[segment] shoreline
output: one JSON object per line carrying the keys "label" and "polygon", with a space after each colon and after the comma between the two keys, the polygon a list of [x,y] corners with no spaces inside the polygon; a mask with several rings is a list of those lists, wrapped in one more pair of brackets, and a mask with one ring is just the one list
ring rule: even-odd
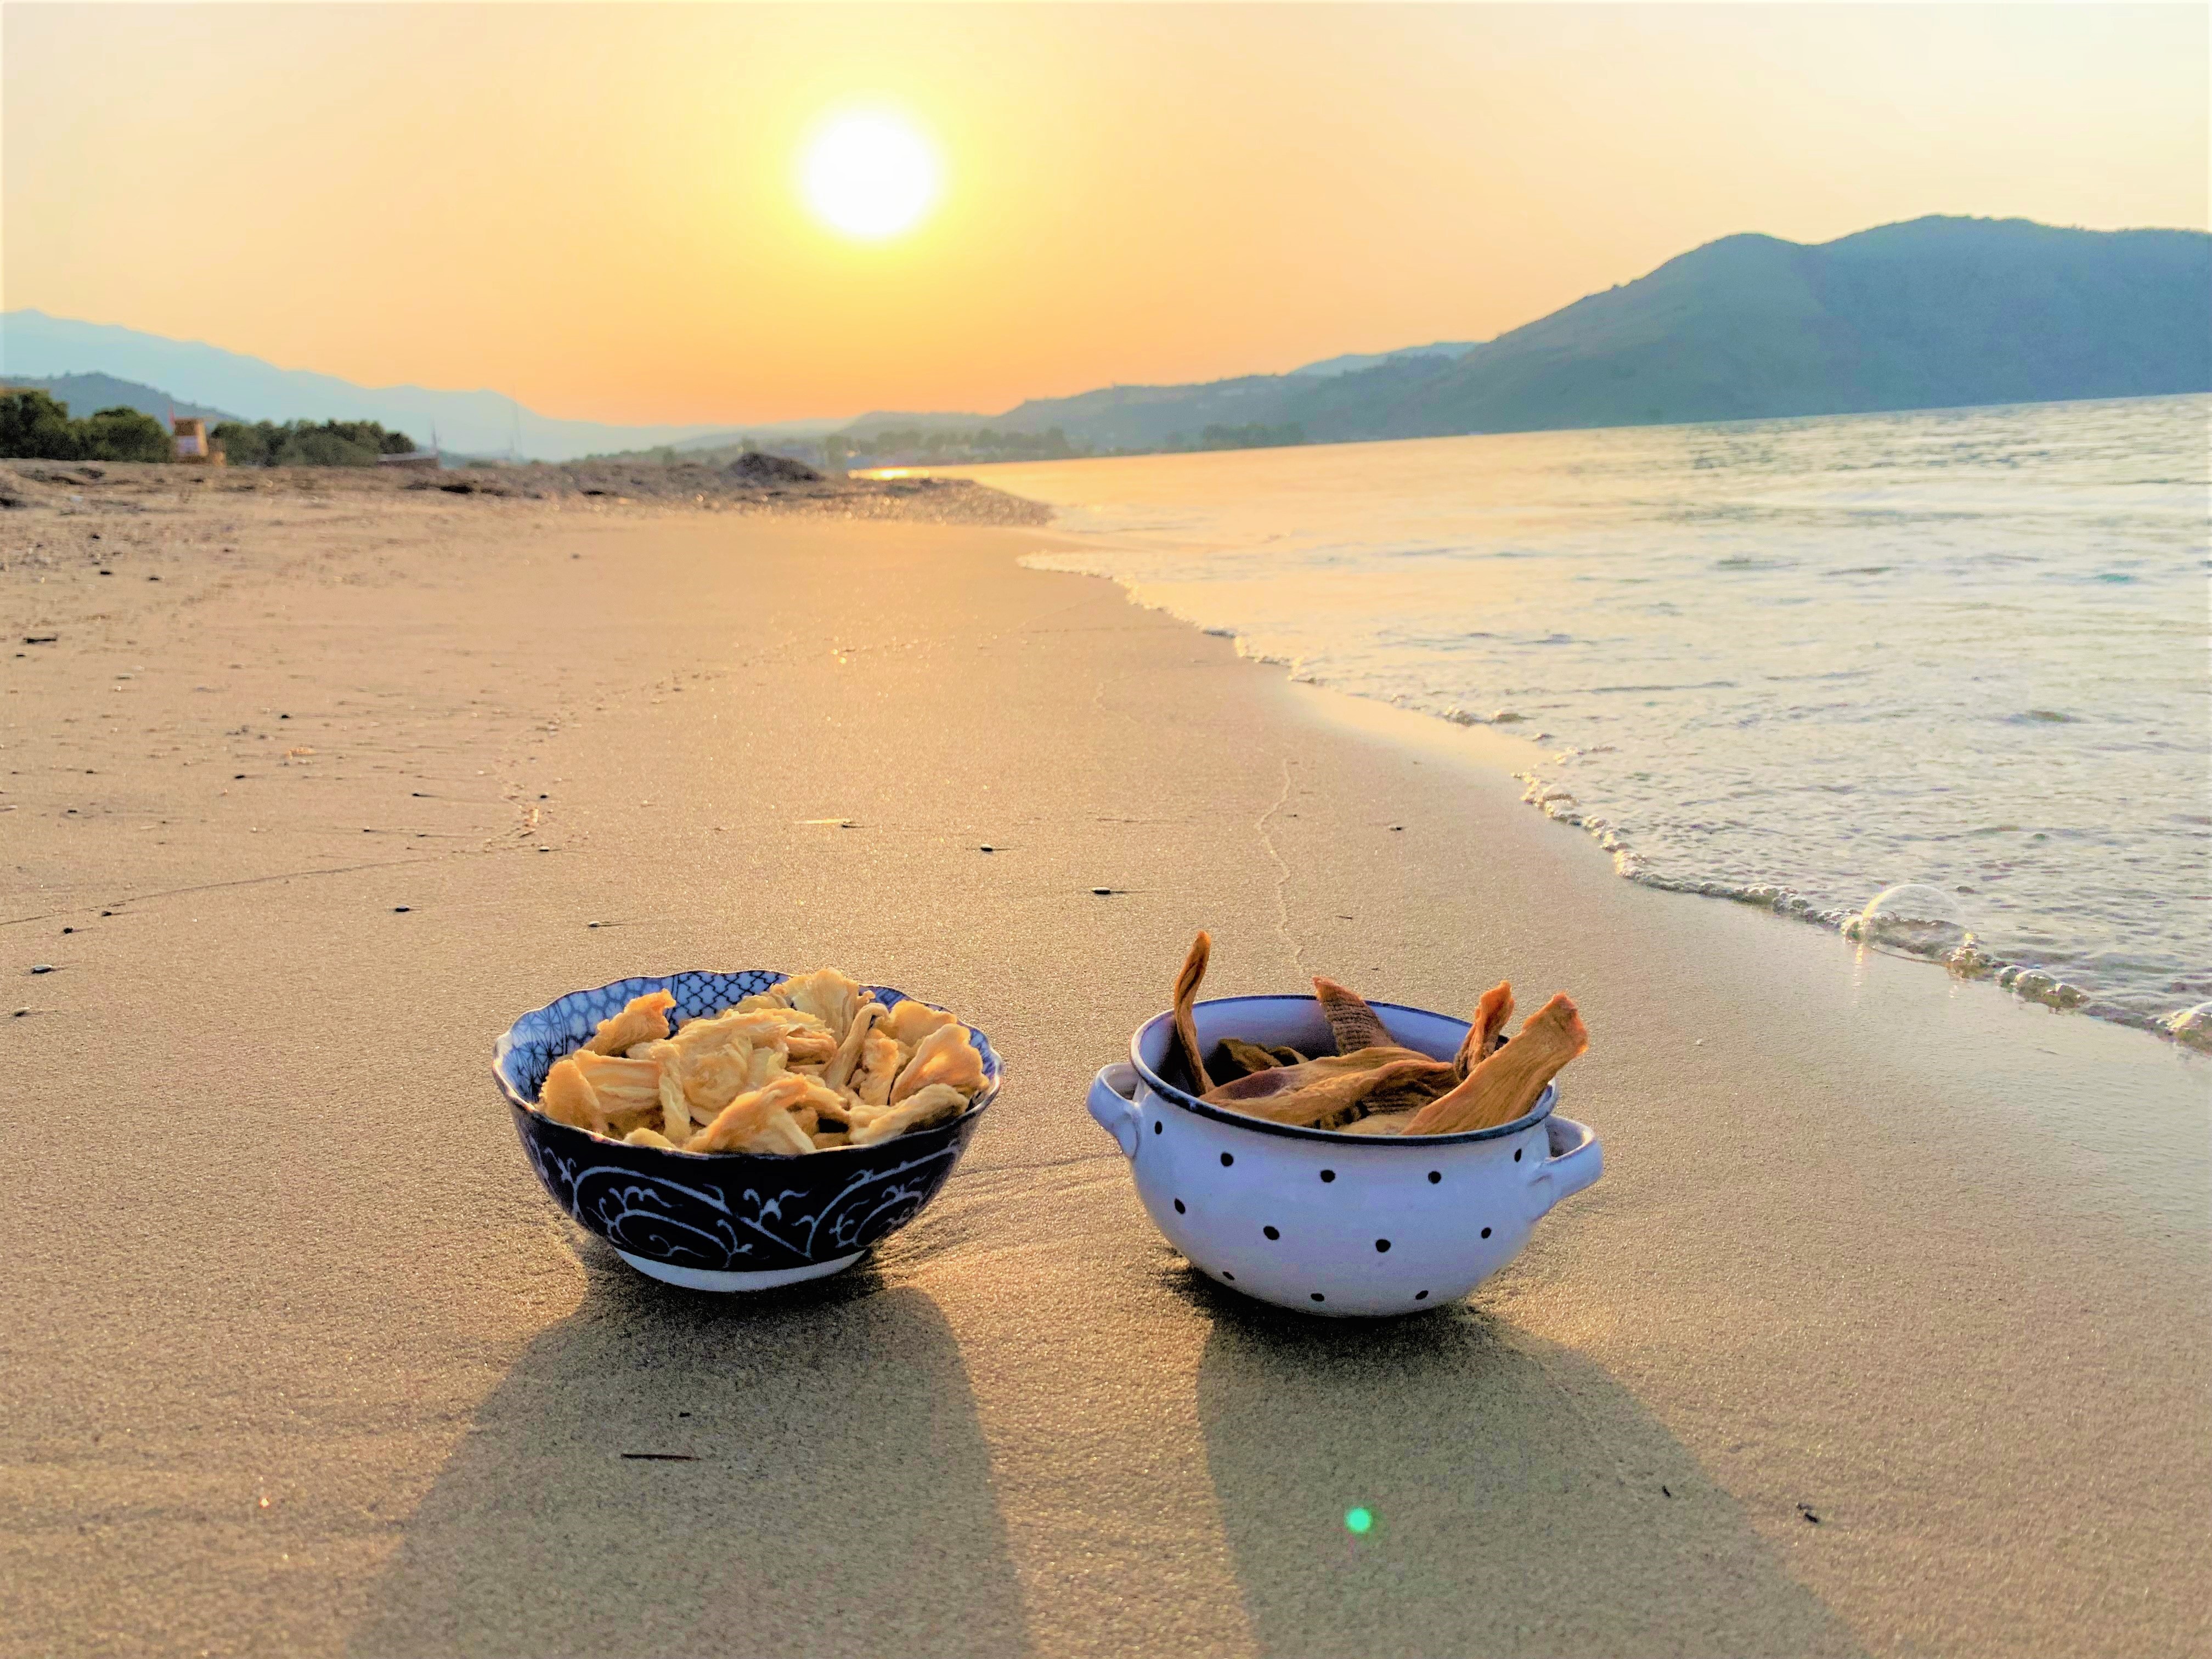
{"label": "shoreline", "polygon": [[[1622,841],[1619,830],[1602,811],[1587,811],[1571,789],[1547,779],[1540,768],[1551,757],[1541,744],[1496,730],[1489,720],[1457,710],[1424,709],[1402,697],[1345,690],[1299,678],[1299,661],[1249,648],[1247,636],[1233,627],[1215,626],[1139,594],[1139,582],[1078,562],[1054,562],[1043,554],[1044,563],[1023,559],[1024,567],[1110,582],[1131,602],[1208,635],[1231,640],[1242,659],[1281,669],[1299,683],[1464,731],[1490,731],[1508,747],[1499,760],[1524,787],[1522,802],[1554,821],[1582,831],[1608,855],[1614,875],[1650,889],[1721,901],[1810,926],[1856,948],[1867,927],[1864,909],[1823,908],[1784,880],[1741,886],[1717,878],[1663,874],[1649,867],[1643,852]],[[1870,948],[1938,969],[1956,982],[1981,983],[2015,1001],[2084,1016],[2198,1053],[2212,1054],[2212,1003],[2192,1004],[2160,1015],[2142,1012],[2074,985],[2043,966],[1991,953],[1974,933],[1960,928],[1925,950],[1893,939],[1875,939]],[[1069,554],[1089,556],[1115,542],[1109,536],[1064,544]],[[1911,884],[1889,883],[1881,892]],[[1869,908],[1881,893],[1869,894]]]}
{"label": "shoreline", "polygon": [[[9,1490],[0,1540],[21,1613],[0,1651],[428,1654],[489,1650],[985,1653],[2188,1653],[2205,1634],[2192,1504],[2209,1477],[2203,1062],[2104,1026],[1968,994],[1929,999],[1920,963],[1837,951],[1754,913],[1626,884],[1521,799],[1486,734],[1303,686],[1094,580],[1018,568],[1042,532],[418,498],[100,515],[104,559],[17,560],[60,520],[9,514],[5,582],[59,639],[5,659],[9,969],[33,1012],[0,1024],[25,1098],[54,1103],[0,1183],[20,1230],[19,1316],[0,1344]],[[1562,1079],[1565,1109],[1602,1136],[1608,1171],[1464,1306],[1377,1323],[1279,1317],[1196,1278],[1152,1230],[1082,1094],[1152,1013],[1198,925],[1216,933],[1212,994],[1282,989],[1324,971],[1379,999],[1452,1011],[1494,979],[1577,997],[1595,1041]],[[862,1266],[816,1285],[746,1300],[669,1294],[551,1213],[483,1073],[491,1036],[514,1012],[633,970],[832,963],[955,1007],[993,1035],[1009,1083],[942,1197]],[[860,1527],[872,1550],[825,1569],[818,1540]]]}

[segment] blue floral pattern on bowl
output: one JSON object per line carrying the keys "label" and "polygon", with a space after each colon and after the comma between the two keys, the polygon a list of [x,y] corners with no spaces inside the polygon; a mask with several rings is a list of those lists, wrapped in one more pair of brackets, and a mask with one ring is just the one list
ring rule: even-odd
{"label": "blue floral pattern on bowl", "polygon": [[[1002,1066],[987,1036],[970,1027],[985,1085],[958,1119],[863,1147],[832,1148],[801,1157],[695,1153],[611,1141],[550,1119],[532,1108],[552,1064],[578,1048],[603,1021],[637,996],[664,988],[674,997],[673,1025],[718,1012],[787,978],[781,971],[750,970],[631,978],[564,996],[517,1019],[495,1046],[495,1072],[532,1168],[549,1194],[579,1224],[605,1239],[641,1271],[677,1282],[714,1289],[755,1288],[832,1273],[913,1218],[944,1184],[998,1091]],[[895,988],[867,987],[887,1006],[910,999]]]}

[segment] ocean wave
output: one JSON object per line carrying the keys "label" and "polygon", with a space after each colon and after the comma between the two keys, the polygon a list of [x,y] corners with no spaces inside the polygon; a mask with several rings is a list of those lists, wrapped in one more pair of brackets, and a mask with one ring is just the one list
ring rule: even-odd
{"label": "ocean wave", "polygon": [[[1082,524],[1175,525],[1027,556],[1025,566],[1116,580],[1138,604],[1193,623],[1303,681],[1542,743],[1553,752],[1522,775],[1529,804],[1592,835],[1625,879],[1762,908],[2055,1009],[2083,1012],[2212,1050],[2212,927],[2199,889],[2212,838],[2201,807],[2202,756],[2212,744],[2202,688],[2203,422],[2212,402],[2203,398],[1796,422],[1739,443],[1674,428],[1301,451],[1211,473],[1185,457],[1154,474],[1144,460],[1093,463],[1082,487],[1130,498]],[[1869,904],[1902,884],[1967,895],[1975,910],[1954,936],[1893,927]],[[1142,510],[1153,478],[1178,499]]]}

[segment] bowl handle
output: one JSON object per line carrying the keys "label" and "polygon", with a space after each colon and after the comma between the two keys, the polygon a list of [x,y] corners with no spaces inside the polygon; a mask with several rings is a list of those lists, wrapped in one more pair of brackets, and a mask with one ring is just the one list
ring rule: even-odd
{"label": "bowl handle", "polygon": [[1600,1178],[1603,1169],[1601,1149],[1594,1131],[1586,1125],[1554,1113],[1546,1121],[1550,1155],[1539,1164],[1530,1182],[1532,1221],[1548,1212],[1559,1200],[1587,1188]]}
{"label": "bowl handle", "polygon": [[1139,1146],[1139,1119],[1133,1097],[1139,1081],[1133,1066],[1125,1062],[1102,1067],[1090,1085],[1086,1104],[1091,1117],[1113,1137],[1126,1158],[1133,1158]]}

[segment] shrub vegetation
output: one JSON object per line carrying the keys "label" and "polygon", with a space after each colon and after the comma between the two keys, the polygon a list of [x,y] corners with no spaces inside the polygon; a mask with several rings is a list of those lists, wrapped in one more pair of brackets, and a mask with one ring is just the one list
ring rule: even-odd
{"label": "shrub vegetation", "polygon": [[295,422],[288,423],[227,422],[214,427],[211,435],[232,466],[374,466],[381,454],[406,453],[416,448],[409,434],[384,428],[374,421],[331,421],[323,422]]}
{"label": "shrub vegetation", "polygon": [[0,457],[67,460],[166,461],[173,458],[172,436],[160,420],[125,405],[106,409],[81,420],[70,418],[66,406],[42,390],[0,392]]}

